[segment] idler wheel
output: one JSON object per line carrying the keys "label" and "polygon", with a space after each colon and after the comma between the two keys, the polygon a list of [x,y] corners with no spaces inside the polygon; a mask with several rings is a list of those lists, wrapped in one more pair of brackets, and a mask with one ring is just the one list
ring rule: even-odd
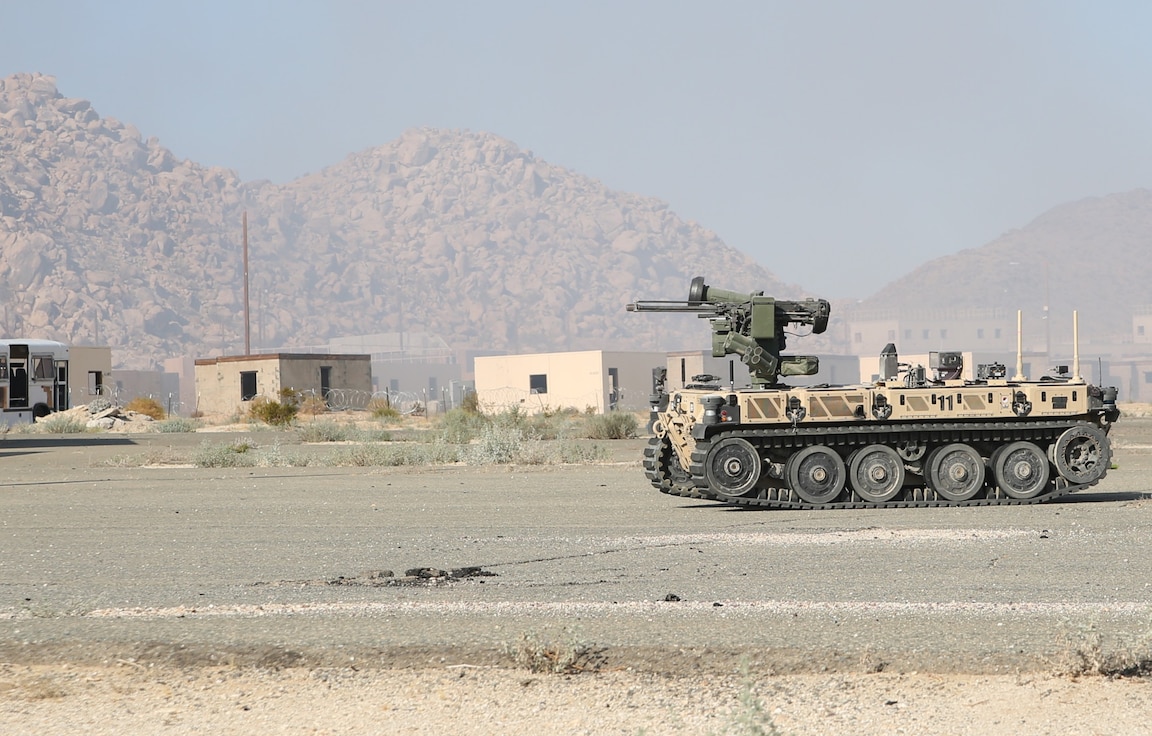
{"label": "idler wheel", "polygon": [[931,488],[944,499],[955,502],[967,501],[972,498],[982,489],[985,477],[985,465],[979,453],[968,444],[954,443],[936,449],[929,455],[925,476]]}
{"label": "idler wheel", "polygon": [[1060,475],[1075,484],[1092,483],[1102,478],[1108,470],[1111,460],[1110,444],[1105,433],[1098,428],[1090,425],[1079,425],[1066,430],[1057,440],[1051,448],[1053,463]]}
{"label": "idler wheel", "polygon": [[1047,485],[1050,474],[1050,466],[1048,457],[1038,446],[1030,442],[1019,441],[1009,444],[999,449],[993,454],[992,469],[994,479],[1001,490],[1011,498],[1020,499],[1029,499],[1039,494]]}
{"label": "idler wheel", "polygon": [[855,451],[849,458],[848,475],[849,485],[861,498],[874,503],[883,503],[892,499],[902,490],[906,474],[903,461],[894,449],[881,445],[871,445]]}
{"label": "idler wheel", "polygon": [[722,496],[737,497],[751,493],[760,477],[762,469],[762,461],[756,449],[746,439],[730,437],[719,441],[709,450],[704,464],[705,476],[710,488]]}
{"label": "idler wheel", "polygon": [[811,446],[798,451],[788,459],[785,473],[790,487],[805,501],[814,504],[822,504],[831,502],[839,495],[845,484],[846,471],[844,462],[834,450],[825,446]]}

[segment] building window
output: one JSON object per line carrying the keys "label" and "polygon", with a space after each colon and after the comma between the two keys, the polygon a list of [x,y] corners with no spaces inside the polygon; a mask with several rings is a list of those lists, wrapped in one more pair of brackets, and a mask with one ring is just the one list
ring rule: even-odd
{"label": "building window", "polygon": [[614,410],[618,404],[620,395],[619,390],[619,386],[618,369],[613,367],[608,367],[608,405],[610,410]]}
{"label": "building window", "polygon": [[1144,375],[1144,382],[1147,383],[1152,383],[1152,372],[1145,372]]}
{"label": "building window", "polygon": [[547,383],[547,378],[546,374],[533,374],[529,376],[529,384],[530,392],[536,394],[545,394],[548,392]]}
{"label": "building window", "polygon": [[896,338],[896,330],[892,329],[888,330],[887,337],[888,342],[894,342]]}
{"label": "building window", "polygon": [[257,394],[257,371],[242,371],[240,375],[241,401],[251,401]]}
{"label": "building window", "polygon": [[400,389],[399,379],[389,379],[389,393],[399,393]]}
{"label": "building window", "polygon": [[978,328],[977,331],[977,338],[979,339],[983,339],[984,337],[984,329],[982,328]]}
{"label": "building window", "polygon": [[903,336],[905,340],[910,340],[912,337],[912,330],[910,329],[905,329],[904,332]]}
{"label": "building window", "polygon": [[994,338],[998,340],[1002,337],[1002,332],[1001,328],[995,328],[994,334]]}
{"label": "building window", "polygon": [[862,334],[863,333],[857,332],[855,333],[854,334],[854,342],[858,343],[862,343]]}
{"label": "building window", "polygon": [[943,341],[943,339],[947,339],[947,329],[941,329],[940,332],[940,337]]}
{"label": "building window", "polygon": [[930,330],[926,329],[925,329],[923,330],[922,331],[922,339],[927,340],[930,338]]}
{"label": "building window", "polygon": [[438,378],[435,376],[429,376],[428,381],[428,390],[430,396],[434,396],[439,389],[438,384]]}
{"label": "building window", "polygon": [[89,371],[87,375],[88,393],[90,395],[98,395],[102,393],[103,381],[103,376],[101,371]]}
{"label": "building window", "polygon": [[332,388],[331,384],[332,368],[331,366],[320,366],[319,370],[320,386],[320,396],[327,401],[328,395]]}
{"label": "building window", "polygon": [[1143,325],[1138,325],[1137,328],[1137,335],[1140,336],[1144,336],[1145,334],[1145,326]]}

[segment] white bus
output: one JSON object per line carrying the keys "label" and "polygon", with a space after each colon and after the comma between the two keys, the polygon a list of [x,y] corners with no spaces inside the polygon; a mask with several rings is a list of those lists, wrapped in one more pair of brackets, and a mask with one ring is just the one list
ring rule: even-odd
{"label": "white bus", "polygon": [[9,426],[22,423],[29,423],[52,412],[69,409],[68,366],[68,347],[63,343],[45,340],[8,339],[0,341],[0,422]]}

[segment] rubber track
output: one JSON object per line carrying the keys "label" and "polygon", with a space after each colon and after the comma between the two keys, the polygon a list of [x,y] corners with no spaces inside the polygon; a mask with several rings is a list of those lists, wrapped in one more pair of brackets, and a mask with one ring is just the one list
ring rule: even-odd
{"label": "rubber track", "polygon": [[[815,443],[836,447],[851,447],[875,444],[893,444],[906,440],[920,440],[939,445],[955,442],[1007,444],[1019,440],[1054,440],[1064,431],[1079,424],[1097,426],[1088,422],[1055,421],[979,423],[921,423],[889,426],[747,429],[730,431],[698,443],[692,453],[691,478],[682,479],[669,477],[659,453],[665,447],[658,438],[652,438],[644,453],[644,472],[654,487],[666,494],[688,498],[719,501],[731,505],[758,508],[809,510],[944,507],[971,506],[1033,505],[1059,498],[1096,485],[1104,476],[1090,483],[1070,484],[1065,478],[1055,477],[1048,491],[1027,499],[1017,499],[1002,495],[996,487],[986,488],[983,496],[960,502],[940,498],[928,487],[906,487],[897,498],[883,503],[855,500],[816,504],[799,500],[789,488],[759,488],[754,496],[730,497],[711,492],[704,477],[703,462],[713,441],[728,436],[763,439],[766,446],[801,448]],[[1111,451],[1105,461],[1110,463]]]}

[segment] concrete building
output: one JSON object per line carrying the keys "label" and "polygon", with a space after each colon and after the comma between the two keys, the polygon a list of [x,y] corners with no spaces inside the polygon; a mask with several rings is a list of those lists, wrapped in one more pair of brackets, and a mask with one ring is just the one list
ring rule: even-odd
{"label": "concrete building", "polygon": [[88,405],[95,397],[109,394],[111,389],[112,357],[111,348],[106,346],[69,346],[69,380],[70,406]]}
{"label": "concrete building", "polygon": [[475,386],[481,406],[487,411],[498,411],[513,407],[532,413],[553,409],[574,408],[581,411],[590,409],[598,414],[613,410],[647,411],[653,369],[666,365],[666,354],[655,352],[616,352],[593,350],[585,351],[477,357],[475,361]]}
{"label": "concrete building", "polygon": [[[926,309],[922,310],[873,310],[850,312],[845,317],[845,329],[848,341],[847,352],[858,356],[878,355],[888,343],[894,343],[900,352],[912,354],[966,349],[981,352],[1015,351],[1017,336],[1017,313],[996,309]],[[1046,331],[1034,328],[1030,322],[1025,334],[1033,351],[1045,350]]]}
{"label": "concrete building", "polygon": [[1133,402],[1148,403],[1152,402],[1152,356],[1119,357],[1101,360],[1105,385],[1114,386],[1118,389],[1118,399],[1122,402]]}
{"label": "concrete building", "polygon": [[1132,319],[1132,339],[1134,344],[1145,346],[1152,348],[1152,305],[1140,305],[1135,308]]}
{"label": "concrete building", "polygon": [[196,411],[208,414],[230,414],[237,411],[246,411],[249,402],[259,396],[278,401],[282,388],[326,397],[339,392],[342,401],[358,395],[365,406],[373,394],[370,355],[291,353],[278,353],[243,356],[226,356],[195,360],[197,398]]}

